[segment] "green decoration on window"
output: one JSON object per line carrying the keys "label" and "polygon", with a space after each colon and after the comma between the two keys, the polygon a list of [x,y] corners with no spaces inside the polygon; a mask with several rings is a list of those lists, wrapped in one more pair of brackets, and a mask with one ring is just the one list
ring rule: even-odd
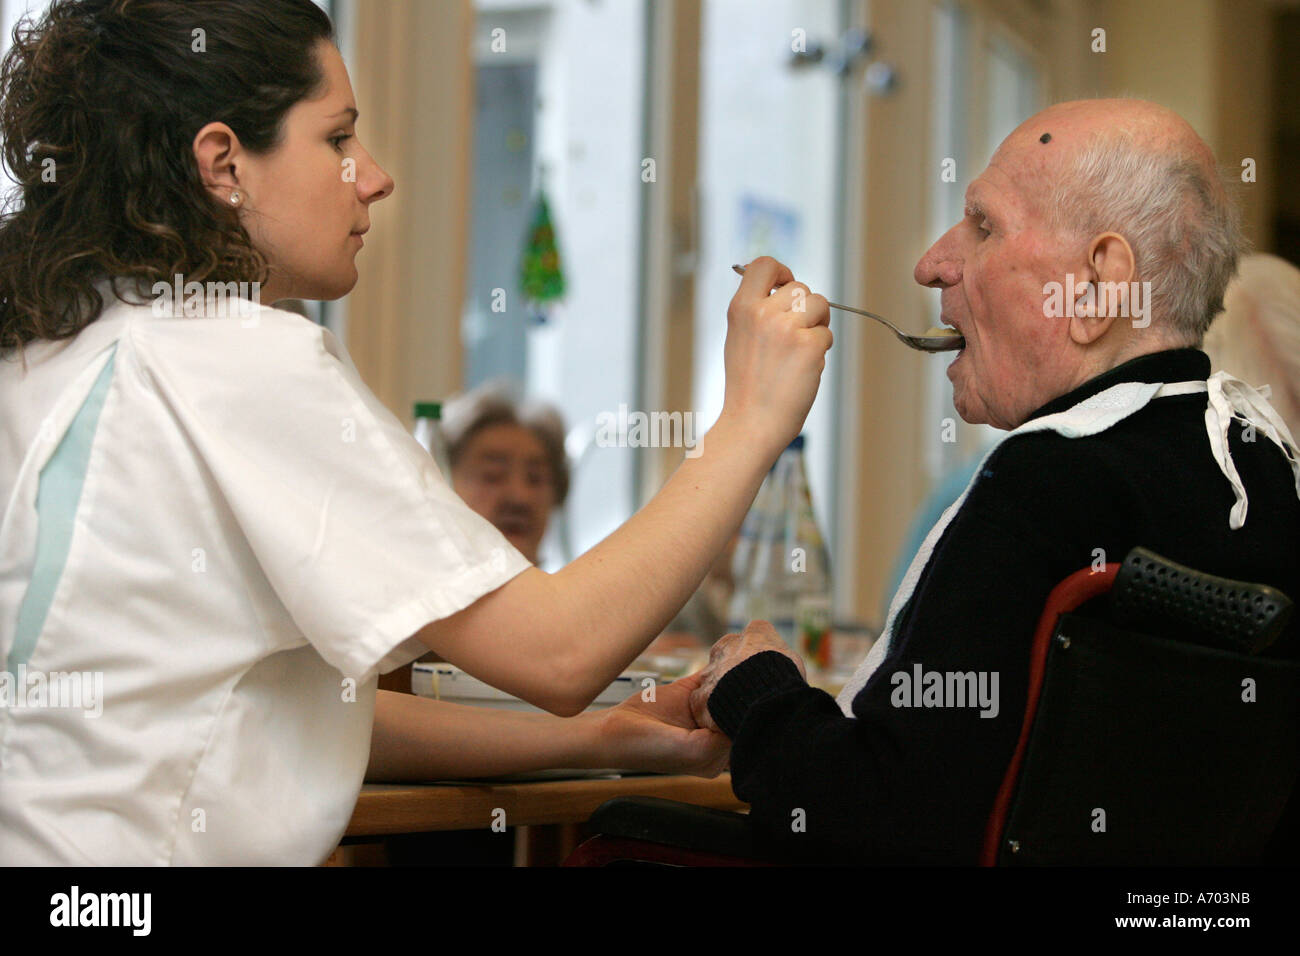
{"label": "green decoration on window", "polygon": [[522,292],[539,322],[545,322],[549,307],[563,298],[565,291],[565,283],[554,226],[544,191],[539,190],[533,219],[528,231],[522,262]]}

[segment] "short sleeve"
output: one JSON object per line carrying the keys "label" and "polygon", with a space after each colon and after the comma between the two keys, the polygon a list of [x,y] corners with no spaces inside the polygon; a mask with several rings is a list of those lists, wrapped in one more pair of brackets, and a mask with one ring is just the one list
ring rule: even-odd
{"label": "short sleeve", "polygon": [[457,498],[426,452],[363,383],[345,349],[329,331],[300,316],[264,307],[249,318],[161,318],[143,314],[131,322],[126,336],[142,386],[153,389],[167,406],[235,518],[265,576],[301,633],[332,666],[361,681],[409,662],[428,650],[414,635],[424,625],[457,612],[531,566],[502,534]]}

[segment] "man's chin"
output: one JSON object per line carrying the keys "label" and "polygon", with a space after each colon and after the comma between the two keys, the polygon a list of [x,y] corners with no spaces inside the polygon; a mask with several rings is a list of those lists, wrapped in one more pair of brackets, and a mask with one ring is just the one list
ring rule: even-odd
{"label": "man's chin", "polygon": [[953,406],[964,422],[974,425],[987,424],[990,423],[981,404],[965,401],[964,390],[954,382]]}

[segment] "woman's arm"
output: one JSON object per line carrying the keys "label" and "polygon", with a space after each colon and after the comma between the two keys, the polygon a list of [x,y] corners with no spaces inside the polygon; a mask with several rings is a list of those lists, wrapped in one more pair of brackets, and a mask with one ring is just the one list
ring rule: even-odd
{"label": "woman's arm", "polygon": [[595,729],[587,716],[566,718],[452,704],[411,695],[380,690],[377,696],[367,781],[425,780],[493,776],[555,767],[590,768],[598,765]]}
{"label": "woman's arm", "polygon": [[456,615],[429,625],[419,634],[430,648],[481,679],[559,715],[578,714],[662,631],[702,580],[712,560],[738,526],[766,471],[768,460],[738,436],[723,438],[719,425],[705,435],[703,456],[686,460],[652,501],[597,546],[552,575],[532,567]]}
{"label": "woman's arm", "polygon": [[435,652],[485,681],[557,714],[577,714],[608,685],[669,622],[698,586],[715,557],[739,525],[771,463],[800,428],[813,401],[831,341],[825,298],[812,295],[773,259],[752,262],[730,307],[726,349],[727,383],[723,414],[699,444],[700,455],[686,459],[657,495],[644,508],[597,546],[553,575],[532,568],[455,615],[428,625],[417,635]]}
{"label": "woman's arm", "polygon": [[653,701],[636,694],[617,707],[568,718],[457,705],[401,693],[378,691],[367,781],[430,780],[495,776],[552,768],[602,768],[683,773],[714,777],[724,769],[730,744],[722,734],[695,728],[689,709],[689,693],[699,685],[695,675],[656,688]]}

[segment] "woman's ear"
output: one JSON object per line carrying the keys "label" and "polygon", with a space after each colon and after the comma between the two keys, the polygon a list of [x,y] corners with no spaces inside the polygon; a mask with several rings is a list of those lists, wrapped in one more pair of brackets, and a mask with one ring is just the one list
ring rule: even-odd
{"label": "woman's ear", "polygon": [[1109,330],[1115,319],[1129,312],[1131,283],[1135,274],[1135,258],[1130,245],[1124,237],[1109,231],[1091,239],[1088,251],[1088,267],[1085,279],[1086,287],[1081,295],[1076,291],[1077,298],[1069,329],[1071,339],[1078,345],[1089,345],[1101,338]]}
{"label": "woman's ear", "polygon": [[242,152],[238,138],[226,123],[214,122],[205,125],[196,135],[192,146],[201,180],[217,200],[224,204],[239,206],[243,204],[242,191],[237,173],[237,160]]}

